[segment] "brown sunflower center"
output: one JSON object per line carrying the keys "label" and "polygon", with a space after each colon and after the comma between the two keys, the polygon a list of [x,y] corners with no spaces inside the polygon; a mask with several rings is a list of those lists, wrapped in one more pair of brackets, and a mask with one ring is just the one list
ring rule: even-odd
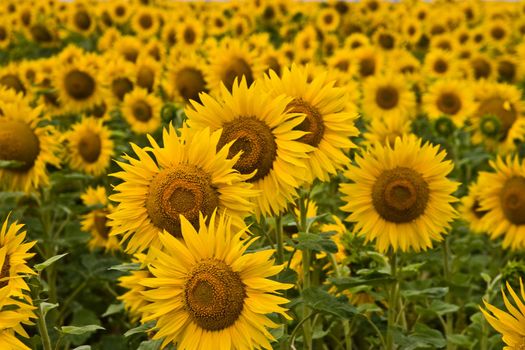
{"label": "brown sunflower center", "polygon": [[26,89],[23,83],[19,77],[17,75],[13,74],[6,74],[0,78],[0,85],[10,88],[14,90],[18,93],[21,93],[25,95],[26,91]]}
{"label": "brown sunflower center", "polygon": [[108,211],[106,210],[96,210],[94,213],[94,227],[96,231],[102,238],[107,239],[110,231],[110,227],[107,223],[107,217]]}
{"label": "brown sunflower center", "polygon": [[281,67],[279,62],[276,57],[271,56],[266,59],[266,64],[268,68],[265,73],[269,73],[270,70],[273,70],[279,77],[281,74]]}
{"label": "brown sunflower center", "polygon": [[145,89],[149,92],[152,92],[155,81],[155,72],[150,68],[145,66],[141,66],[138,70],[137,75],[137,85]]}
{"label": "brown sunflower center", "polygon": [[82,30],[87,30],[91,27],[92,20],[89,14],[85,11],[79,11],[75,13],[74,18],[74,22],[77,28],[81,29]]}
{"label": "brown sunflower center", "polygon": [[[1,269],[0,270],[0,288],[3,288],[8,285],[10,273],[10,256],[6,254],[4,262]],[[1,280],[5,278],[7,279],[5,280]]]}
{"label": "brown sunflower center", "polygon": [[0,41],[5,41],[3,40],[7,39],[8,35],[7,36],[7,31],[4,27],[0,27]]}
{"label": "brown sunflower center", "polygon": [[494,29],[493,27],[490,33],[494,40],[500,40],[504,38],[506,33],[504,29],[500,27],[494,27]]}
{"label": "brown sunflower center", "polygon": [[92,96],[95,91],[96,83],[93,77],[89,74],[85,72],[76,69],[67,73],[64,80],[65,85],[65,89],[69,96],[77,100],[85,100]]}
{"label": "brown sunflower center", "polygon": [[390,109],[394,108],[398,105],[399,99],[399,92],[395,87],[391,86],[384,86],[377,89],[375,100],[378,106],[383,109]]}
{"label": "brown sunflower center", "polygon": [[329,25],[330,24],[334,21],[334,18],[332,14],[328,14],[324,16],[324,20],[325,24]]}
{"label": "brown sunflower center", "polygon": [[485,100],[481,102],[478,108],[478,116],[482,117],[486,115],[492,115],[498,118],[501,123],[501,130],[504,137],[505,137],[519,115],[513,105],[509,103],[500,97],[494,97]]}
{"label": "brown sunflower center", "polygon": [[335,68],[336,68],[341,71],[346,72],[350,66],[350,63],[348,59],[342,59],[335,64]]}
{"label": "brown sunflower center", "polygon": [[147,102],[142,100],[135,101],[132,107],[133,115],[138,121],[143,122],[148,122],[153,116],[153,112],[151,107]]}
{"label": "brown sunflower center", "polygon": [[102,118],[105,114],[107,110],[107,105],[104,103],[94,106],[89,112],[89,115],[91,115],[95,117],[96,118]]}
{"label": "brown sunflower center", "polygon": [[457,94],[450,92],[445,92],[447,93],[442,93],[439,97],[437,101],[437,106],[439,110],[443,113],[450,115],[454,115],[460,111],[462,106],[461,100]]}
{"label": "brown sunflower center", "polygon": [[53,38],[53,37],[49,30],[42,24],[34,24],[30,29],[30,31],[32,38],[35,42],[42,43],[47,43],[52,42]]}
{"label": "brown sunflower center", "polygon": [[18,121],[7,120],[4,118],[0,118],[0,160],[6,160],[17,161],[21,163],[21,165],[11,170],[20,171],[27,171],[33,166],[40,152],[40,143],[37,136],[28,124]]}
{"label": "brown sunflower center", "polygon": [[516,75],[516,66],[513,62],[504,60],[505,61],[500,61],[498,65],[498,74],[503,81],[510,82],[514,81],[514,79]]}
{"label": "brown sunflower center", "polygon": [[436,60],[433,67],[435,72],[441,74],[445,73],[448,69],[448,64],[446,61],[442,59],[437,59],[439,60]]}
{"label": "brown sunflower center", "polygon": [[323,138],[325,128],[322,116],[319,110],[301,98],[296,98],[291,102],[287,106],[291,113],[301,113],[305,115],[305,119],[293,130],[298,130],[307,132],[309,133],[301,137],[298,141],[308,144],[314,147],[317,147]]}
{"label": "brown sunflower center", "polygon": [[219,205],[219,196],[211,181],[211,176],[196,166],[179,164],[177,166],[163,170],[157,174],[150,184],[148,196],[146,202],[146,207],[153,224],[159,228],[167,231],[175,237],[181,237],[180,215],[183,215],[194,227],[198,227],[199,221],[199,212],[209,217]]}
{"label": "brown sunflower center", "polygon": [[207,259],[200,262],[196,265],[190,273],[184,287],[184,299],[186,308],[192,320],[200,327],[208,331],[218,331],[229,327],[234,324],[241,314],[243,309],[246,292],[245,287],[238,273],[233,271],[230,267],[222,261],[214,259]]}
{"label": "brown sunflower center", "polygon": [[82,135],[78,144],[78,151],[81,156],[85,162],[90,163],[95,163],[98,159],[101,153],[102,147],[100,136],[96,133],[90,130],[86,130]]}
{"label": "brown sunflower center", "polygon": [[244,75],[244,77],[248,85],[250,85],[253,83],[254,79],[252,70],[248,62],[246,62],[243,58],[237,57],[232,59],[227,67],[226,67],[222,77],[222,80],[227,89],[231,92],[235,78],[236,78],[240,81]]}
{"label": "brown sunflower center", "polygon": [[500,201],[504,215],[512,224],[519,225],[525,224],[525,177],[518,176],[508,179],[504,185],[500,194]]}
{"label": "brown sunflower center", "polygon": [[375,60],[371,57],[367,58],[365,58],[360,61],[359,68],[360,75],[363,77],[367,77],[372,75],[375,73],[376,65]]}
{"label": "brown sunflower center", "polygon": [[481,205],[478,199],[475,199],[471,208],[472,213],[479,219],[484,218],[482,217],[488,213],[488,211],[481,209]]}
{"label": "brown sunflower center", "polygon": [[133,90],[133,84],[130,79],[124,77],[120,77],[113,80],[111,84],[111,89],[113,94],[117,97],[119,101],[123,101],[125,95],[131,91]]}
{"label": "brown sunflower center", "polygon": [[387,221],[398,223],[404,223],[409,222],[417,218],[424,213],[426,207],[429,199],[429,188],[427,183],[424,179],[421,174],[412,169],[404,167],[397,167],[393,169],[383,171],[374,184],[372,190],[373,205],[381,217]]}
{"label": "brown sunflower center", "polygon": [[196,39],[196,34],[193,28],[186,28],[184,31],[183,37],[185,42],[190,45],[194,43]]}
{"label": "brown sunflower center", "polygon": [[126,60],[134,63],[136,62],[139,55],[139,51],[134,47],[127,47],[122,53],[124,57]]}
{"label": "brown sunflower center", "polygon": [[490,76],[492,70],[491,66],[489,62],[483,58],[474,58],[471,62],[471,64],[474,74],[475,79],[479,79],[486,78]]}
{"label": "brown sunflower center", "polygon": [[144,29],[150,29],[153,25],[153,19],[150,14],[142,14],[139,19],[139,25]]}
{"label": "brown sunflower center", "polygon": [[216,149],[220,149],[227,143],[234,141],[229,151],[229,158],[233,157],[241,151],[243,152],[239,159],[233,168],[244,174],[250,174],[257,170],[256,174],[247,181],[254,182],[265,177],[273,167],[273,163],[277,154],[277,147],[273,133],[268,125],[254,117],[240,117],[223,125],[223,131]]}
{"label": "brown sunflower center", "polygon": [[175,82],[177,89],[179,93],[186,101],[193,100],[200,102],[199,93],[207,91],[206,84],[203,73],[199,69],[188,67],[179,71],[175,78]]}
{"label": "brown sunflower center", "polygon": [[385,33],[383,33],[379,35],[378,41],[381,47],[386,50],[390,50],[394,48],[395,42],[394,37],[393,39],[392,35]]}
{"label": "brown sunflower center", "polygon": [[115,8],[115,13],[117,16],[118,17],[123,17],[126,13],[126,8],[123,6],[120,5]]}

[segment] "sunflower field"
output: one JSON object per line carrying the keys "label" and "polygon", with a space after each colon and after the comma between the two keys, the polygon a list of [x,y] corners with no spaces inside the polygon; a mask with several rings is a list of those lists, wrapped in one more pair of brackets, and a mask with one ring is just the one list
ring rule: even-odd
{"label": "sunflower field", "polygon": [[413,0],[386,2],[380,0],[307,2],[287,0],[245,0],[214,2],[159,0],[0,0],[0,350],[159,350],[300,349],[311,350],[414,350],[418,349],[525,350],[525,2],[444,1],[424,2]]}

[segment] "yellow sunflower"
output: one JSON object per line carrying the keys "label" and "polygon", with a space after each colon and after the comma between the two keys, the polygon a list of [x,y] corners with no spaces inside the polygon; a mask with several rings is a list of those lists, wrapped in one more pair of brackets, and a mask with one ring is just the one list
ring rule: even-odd
{"label": "yellow sunflower", "polygon": [[1,19],[3,20],[0,20],[0,49],[5,49],[11,44],[13,36],[12,29],[12,28],[9,24],[5,19]]}
{"label": "yellow sunflower", "polygon": [[21,73],[19,68],[19,64],[15,63],[11,63],[7,65],[0,68],[0,86],[3,87],[14,90],[17,93],[19,93],[25,96],[30,95],[31,85],[26,81],[25,77]]}
{"label": "yellow sunflower", "polygon": [[203,26],[201,22],[193,18],[187,18],[177,26],[176,34],[177,36],[177,45],[178,49],[185,50],[190,50],[198,48],[201,44],[204,36],[204,31]]}
{"label": "yellow sunflower", "polygon": [[219,92],[221,87],[221,83],[225,85],[228,90],[231,91],[236,77],[239,81],[243,77],[250,86],[257,78],[261,76],[264,70],[264,66],[254,51],[249,51],[244,44],[237,40],[232,39],[230,40],[223,40],[219,46],[209,54],[210,60],[210,68],[206,78],[210,91],[215,92]]}
{"label": "yellow sunflower", "polygon": [[0,160],[16,162],[11,168],[0,168],[0,187],[6,190],[29,192],[48,183],[48,177],[46,169],[47,165],[59,166],[60,160],[57,155],[60,149],[55,130],[51,125],[43,126],[40,122],[44,119],[40,118],[41,107],[34,109],[24,103],[8,103],[0,102],[0,108],[4,114],[0,117]]}
{"label": "yellow sunflower", "polygon": [[146,38],[150,37],[155,36],[158,31],[160,27],[160,19],[157,13],[156,8],[149,6],[139,6],[135,11],[131,19],[131,26],[132,28],[139,38]]}
{"label": "yellow sunflower", "polygon": [[359,48],[354,51],[353,58],[357,66],[358,66],[356,74],[358,78],[365,79],[375,75],[381,71],[383,67],[384,62],[384,58],[382,54],[373,46],[365,46]]}
{"label": "yellow sunflower", "polygon": [[112,107],[119,106],[124,101],[124,97],[134,89],[136,81],[137,73],[136,66],[132,63],[119,56],[113,55],[108,55],[108,62],[102,69],[102,71],[108,84],[109,98],[105,101]]}
{"label": "yellow sunflower", "polygon": [[95,31],[96,27],[96,21],[95,14],[90,11],[88,5],[77,2],[76,4],[69,6],[68,23],[70,29],[74,31],[83,35],[90,35]]}
{"label": "yellow sunflower", "polygon": [[148,267],[153,277],[144,279],[141,284],[151,289],[143,292],[143,296],[150,304],[142,308],[144,315],[141,322],[157,320],[154,339],[163,339],[162,347],[176,343],[178,348],[187,350],[208,349],[214,348],[222,350],[235,349],[254,349],[258,348],[271,349],[270,341],[276,340],[266,329],[278,327],[266,315],[272,313],[278,314],[285,318],[290,319],[282,305],[289,301],[280,296],[278,290],[289,289],[293,285],[277,282],[268,278],[280,272],[284,266],[275,266],[272,258],[273,250],[265,250],[249,253],[245,252],[253,241],[240,241],[246,229],[238,231],[232,227],[230,220],[223,217],[217,220],[213,214],[209,229],[201,216],[198,233],[186,219],[181,217],[183,243],[166,232],[159,235],[164,250],[152,249],[154,260]]}
{"label": "yellow sunflower", "polygon": [[336,30],[340,23],[340,15],[335,9],[330,7],[327,7],[320,10],[317,15],[316,23],[318,28],[324,33],[332,32]]}
{"label": "yellow sunflower", "polygon": [[147,289],[141,283],[142,280],[146,278],[152,277],[149,271],[145,268],[147,255],[138,253],[133,256],[132,262],[140,265],[140,269],[132,271],[129,275],[122,276],[118,280],[120,286],[127,290],[125,293],[118,297],[124,304],[125,309],[129,314],[132,321],[136,321],[140,319],[142,315],[140,310],[149,303],[143,298],[142,292]]}
{"label": "yellow sunflower", "polygon": [[432,240],[440,241],[456,214],[451,204],[457,200],[452,196],[458,185],[446,177],[453,169],[452,162],[444,160],[446,153],[437,147],[427,143],[422,145],[420,139],[408,136],[396,139],[393,149],[389,144],[382,146],[378,144],[363,155],[356,158],[356,165],[351,165],[345,175],[353,183],[341,184],[340,190],[344,194],[343,199],[346,203],[341,209],[351,213],[346,220],[355,223],[355,230],[359,235],[364,235],[367,241],[376,240],[376,248],[381,252],[385,252],[389,249],[407,251],[411,249],[417,252],[432,247]]}
{"label": "yellow sunflower", "polygon": [[335,51],[333,55],[327,58],[327,65],[329,68],[336,69],[346,74],[350,77],[354,76],[357,71],[358,67],[356,63],[353,59],[353,51],[349,49],[343,48]]}
{"label": "yellow sunflower", "polygon": [[291,69],[284,69],[281,78],[273,72],[265,80],[265,88],[275,98],[283,94],[294,99],[288,103],[287,108],[290,112],[304,114],[305,119],[293,129],[306,132],[306,134],[297,140],[314,148],[305,161],[308,170],[305,181],[310,184],[315,178],[326,181],[346,164],[350,161],[344,153],[355,146],[349,138],[359,135],[359,131],[353,124],[358,115],[349,113],[345,111],[347,104],[347,95],[344,88],[334,87],[334,81],[329,81],[326,73],[317,76],[309,82],[305,69],[292,64]]}
{"label": "yellow sunflower", "polygon": [[125,95],[123,103],[121,107],[124,118],[135,133],[149,133],[153,132],[159,128],[161,123],[161,114],[162,102],[159,98],[152,94],[148,94],[147,90],[139,88],[136,88],[132,91]]}
{"label": "yellow sunflower", "polygon": [[109,203],[105,188],[101,186],[95,187],[97,188],[90,187],[80,196],[85,206],[90,207],[95,207],[86,214],[82,216],[81,225],[82,231],[91,233],[91,238],[88,245],[91,250],[98,248],[102,248],[106,251],[119,250],[119,243],[116,237],[110,235],[111,228],[108,224],[108,220],[107,216],[114,210],[113,206]]}
{"label": "yellow sunflower", "polygon": [[313,147],[298,140],[307,133],[296,129],[305,118],[286,110],[293,99],[284,95],[275,97],[270,95],[258,84],[248,87],[245,79],[240,83],[235,82],[231,94],[223,85],[222,100],[217,100],[206,94],[200,94],[202,104],[192,101],[192,107],[185,110],[190,128],[197,130],[210,127],[212,130],[223,129],[218,148],[233,143],[229,149],[229,158],[234,157],[238,152],[243,151],[234,167],[244,175],[252,175],[248,182],[254,184],[254,188],[262,194],[253,200],[256,202],[256,216],[279,214],[294,197],[298,186],[302,184],[306,171],[303,159],[307,157],[307,152],[314,150]]}
{"label": "yellow sunflower", "polygon": [[36,318],[36,317],[33,311],[35,309],[29,301],[24,301],[17,299],[11,297],[10,290],[9,288],[0,288],[0,318],[2,322],[0,325],[0,343],[3,349],[10,350],[31,350],[26,345],[17,338],[17,334],[28,339],[29,337],[28,333],[24,330],[23,325],[30,325],[34,324],[29,320]]}
{"label": "yellow sunflower", "polygon": [[433,49],[435,50],[429,51],[425,57],[423,68],[423,73],[432,78],[443,78],[445,77],[454,78],[458,77],[460,73],[459,69],[459,65],[453,53],[439,49]]}
{"label": "yellow sunflower", "polygon": [[372,147],[378,143],[384,146],[387,144],[394,148],[396,138],[411,134],[411,124],[409,120],[396,118],[394,119],[387,119],[383,120],[379,119],[373,119],[370,124],[368,131],[363,134],[364,139],[363,145],[366,147]]}
{"label": "yellow sunflower", "polygon": [[368,79],[364,82],[363,91],[363,97],[362,106],[364,115],[369,119],[408,119],[414,116],[416,104],[415,95],[410,88],[403,76],[398,74],[391,74],[387,75],[379,75]]}
{"label": "yellow sunflower", "polygon": [[461,203],[459,209],[460,214],[462,218],[468,225],[471,231],[475,233],[480,233],[485,232],[483,225],[482,218],[486,215],[488,211],[481,209],[480,198],[480,193],[481,189],[479,184],[476,182],[469,185],[468,191],[468,195],[461,198]]}
{"label": "yellow sunflower", "polygon": [[471,72],[471,77],[477,80],[492,80],[496,75],[496,71],[494,67],[493,61],[486,53],[476,52],[470,57],[469,62]]}
{"label": "yellow sunflower", "polygon": [[364,34],[360,33],[354,33],[345,38],[343,47],[353,50],[355,50],[359,48],[368,46],[370,45],[370,41],[368,37]]}
{"label": "yellow sunflower", "polygon": [[191,100],[200,101],[199,93],[208,91],[205,78],[207,74],[207,66],[204,59],[202,57],[195,55],[189,55],[172,60],[172,64],[168,65],[168,69],[165,75],[165,83],[166,91],[170,97],[170,99],[183,103],[187,103]]}
{"label": "yellow sunflower", "polygon": [[524,106],[521,100],[521,94],[517,87],[512,85],[491,83],[482,83],[477,86],[475,93],[478,103],[478,107],[472,118],[472,126],[474,133],[472,139],[474,143],[479,144],[483,143],[485,147],[492,150],[496,150],[501,153],[508,153],[516,148],[516,140],[525,140],[525,119],[523,115]]}
{"label": "yellow sunflower", "polygon": [[443,116],[447,116],[451,118],[457,126],[462,126],[467,119],[471,117],[476,111],[477,105],[474,100],[474,94],[471,88],[467,82],[460,80],[439,80],[430,86],[429,90],[423,96],[423,106],[425,111],[430,119],[437,119]]}
{"label": "yellow sunflower", "polygon": [[511,296],[517,308],[509,301],[503,288],[501,290],[504,302],[508,312],[499,309],[485,301],[484,302],[486,309],[480,308],[486,319],[492,327],[502,335],[504,343],[507,345],[503,350],[519,350],[525,348],[525,288],[522,280],[520,277],[520,286],[521,298],[512,288],[508,282],[506,284],[507,289]]}
{"label": "yellow sunflower", "polygon": [[162,68],[161,64],[149,55],[145,55],[141,54],[137,60],[135,67],[136,76],[135,79],[136,85],[141,88],[146,89],[150,93],[157,91],[160,84],[160,76]]}
{"label": "yellow sunflower", "polygon": [[179,137],[171,125],[169,129],[164,131],[163,137],[164,147],[159,147],[151,136],[152,152],[156,162],[149,153],[132,143],[132,147],[139,159],[125,156],[129,163],[117,162],[123,170],[112,175],[124,181],[115,187],[116,193],[109,198],[119,204],[113,213],[109,215],[113,227],[112,234],[122,236],[122,242],[127,241],[127,253],[140,252],[151,246],[158,244],[158,233],[164,229],[177,237],[181,238],[181,231],[179,215],[183,215],[195,225],[199,223],[199,212],[209,217],[216,208],[221,215],[233,216],[237,225],[243,226],[243,218],[252,213],[253,207],[249,200],[258,193],[245,181],[247,177],[232,169],[240,155],[228,159],[231,143],[222,148],[218,147],[221,136],[220,130],[211,134],[208,128],[195,132],[191,138],[186,135]]}
{"label": "yellow sunflower", "polygon": [[496,68],[498,79],[498,81],[510,84],[513,84],[523,79],[525,75],[524,69],[522,64],[520,64],[520,59],[512,55],[502,55],[497,58],[496,64]]}
{"label": "yellow sunflower", "polygon": [[502,247],[517,250],[525,249],[525,223],[524,219],[525,211],[525,164],[516,157],[507,156],[505,159],[498,157],[496,161],[491,161],[490,164],[495,173],[481,172],[478,180],[479,186],[480,209],[487,212],[481,220],[484,228],[493,239],[504,236]]}
{"label": "yellow sunflower", "polygon": [[96,176],[104,174],[110,163],[113,152],[113,143],[110,137],[110,131],[102,124],[102,120],[91,118],[84,118],[82,121],[72,126],[71,130],[64,134],[63,138],[67,143],[67,155],[71,169],[84,172],[88,174]]}
{"label": "yellow sunflower", "polygon": [[131,16],[133,7],[131,3],[126,0],[114,0],[106,4],[109,8],[109,13],[111,17],[111,20],[118,24],[124,24],[129,18]]}
{"label": "yellow sunflower", "polygon": [[94,61],[93,56],[84,55],[79,57],[72,62],[56,68],[53,85],[57,89],[59,101],[71,112],[80,112],[102,103],[107,95],[102,76],[97,69],[98,63]]}

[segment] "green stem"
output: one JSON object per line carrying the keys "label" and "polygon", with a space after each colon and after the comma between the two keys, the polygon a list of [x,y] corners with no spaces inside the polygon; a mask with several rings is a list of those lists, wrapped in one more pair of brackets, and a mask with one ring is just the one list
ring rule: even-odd
{"label": "green stem", "polygon": [[[284,236],[282,224],[282,217],[280,214],[275,216],[275,222],[276,258],[278,266],[284,264]],[[288,346],[286,336],[288,332],[288,322],[285,317],[281,315],[281,321],[283,325],[283,337],[280,342],[280,349],[284,350],[288,349]],[[286,290],[284,295],[286,298]]]}
{"label": "green stem", "polygon": [[38,319],[37,320],[37,324],[43,347],[44,350],[52,350],[52,347],[45,319],[40,312]]}
{"label": "green stem", "polygon": [[[303,314],[302,316],[304,320],[303,325],[303,334],[304,348],[308,350],[312,350],[312,323],[310,319],[311,311],[304,303],[303,306]],[[311,257],[311,253],[309,249],[304,249],[303,252],[302,266],[303,270],[303,291],[311,287],[310,264]],[[298,227],[300,232],[307,232],[307,219],[308,195],[302,195],[299,199],[300,218]]]}
{"label": "green stem", "polygon": [[391,251],[390,256],[391,276],[394,280],[392,284],[389,292],[388,313],[388,318],[386,342],[386,350],[394,350],[395,346],[393,338],[393,334],[396,323],[397,316],[398,296],[397,256],[396,252]]}
{"label": "green stem", "polygon": [[[448,238],[447,240],[446,236],[442,243],[443,254],[444,276],[445,281],[449,290],[445,297],[445,302],[449,304],[452,302],[451,298],[452,296],[450,292],[451,278],[451,274],[449,261],[450,257],[450,252]],[[445,337],[447,338],[453,334],[453,323],[452,314],[448,314],[444,317],[446,317]],[[447,350],[454,350],[455,346],[449,343],[447,345]]]}
{"label": "green stem", "polygon": [[[351,328],[352,328],[348,320],[344,319],[346,320],[342,320],[342,326],[343,324],[345,342],[346,350],[352,350],[352,339]],[[334,254],[330,253],[329,256],[331,262],[333,266],[335,273],[338,278],[342,277],[340,269]]]}

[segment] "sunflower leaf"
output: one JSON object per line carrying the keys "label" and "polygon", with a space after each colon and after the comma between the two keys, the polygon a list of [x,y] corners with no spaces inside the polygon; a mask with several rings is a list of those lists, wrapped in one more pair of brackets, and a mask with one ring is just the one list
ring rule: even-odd
{"label": "sunflower leaf", "polygon": [[357,314],[357,309],[348,303],[348,300],[345,296],[337,297],[319,288],[306,288],[301,295],[304,303],[313,310],[326,314],[330,314],[343,319],[349,319]]}
{"label": "sunflower leaf", "polygon": [[62,326],[60,329],[61,332],[65,334],[80,335],[82,334],[94,332],[98,330],[105,330],[105,328],[98,325],[87,325],[83,326]]}
{"label": "sunflower leaf", "polygon": [[137,327],[131,329],[127,331],[124,335],[126,337],[128,337],[135,334],[144,333],[151,330],[155,325],[155,321],[149,321],[151,322],[147,322]]}
{"label": "sunflower leaf", "polygon": [[307,249],[318,252],[322,252],[337,253],[338,249],[334,241],[330,239],[330,235],[326,234],[318,234],[306,233],[300,232],[297,238],[296,248],[300,250],[307,250]]}
{"label": "sunflower leaf", "polygon": [[43,271],[45,269],[68,254],[69,253],[65,253],[65,254],[56,255],[48,259],[42,263],[38,264],[37,264],[33,267],[39,272]]}

